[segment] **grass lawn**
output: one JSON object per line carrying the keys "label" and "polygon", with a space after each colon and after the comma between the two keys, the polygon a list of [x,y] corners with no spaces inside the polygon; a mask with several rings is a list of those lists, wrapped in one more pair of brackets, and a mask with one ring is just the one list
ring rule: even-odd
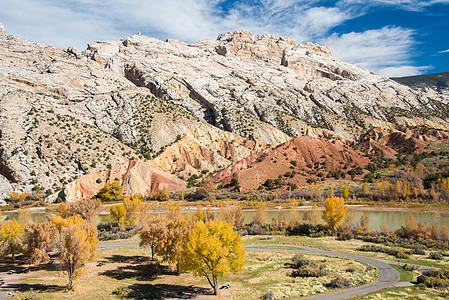
{"label": "grass lawn", "polygon": [[404,287],[402,288],[394,288],[372,293],[362,296],[351,298],[350,299],[356,300],[380,299],[378,300],[387,299],[403,299],[426,300],[431,299],[440,300],[444,300],[449,299],[449,290],[441,290],[428,288],[412,287]]}
{"label": "grass lawn", "polygon": [[[148,249],[134,248],[110,249],[99,250],[96,260],[86,265],[86,271],[78,280],[74,292],[67,291],[65,287],[67,280],[63,273],[57,270],[41,270],[27,274],[19,282],[18,299],[62,299],[66,298],[75,299],[110,299],[131,298],[142,299],[190,297],[209,298],[212,290],[209,286],[206,279],[201,277],[194,277],[189,273],[183,273],[179,276],[175,275],[173,266],[150,261]],[[317,278],[294,278],[288,275],[291,271],[288,265],[295,253],[263,252],[248,252],[245,268],[240,274],[230,275],[220,279],[219,284],[230,283],[231,288],[221,290],[221,299],[253,299],[262,297],[267,291],[272,291],[280,298],[285,296],[298,298],[303,295],[321,292],[331,292],[324,286],[338,275],[351,280],[353,286],[369,283],[374,281],[377,277],[378,271],[361,263],[345,259],[321,256],[312,254],[304,254],[307,258],[325,266],[328,275]],[[98,261],[106,262],[104,266],[95,266]],[[143,261],[138,260],[143,256]]]}
{"label": "grass lawn", "polygon": [[392,264],[390,265],[400,272],[400,282],[409,282],[416,281],[416,279],[418,275],[413,271],[409,271],[405,270],[400,266]]}

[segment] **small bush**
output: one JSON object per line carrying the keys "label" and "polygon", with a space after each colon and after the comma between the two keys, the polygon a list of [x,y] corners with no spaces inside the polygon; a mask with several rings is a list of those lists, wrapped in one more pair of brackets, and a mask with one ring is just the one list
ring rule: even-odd
{"label": "small bush", "polygon": [[273,291],[271,290],[267,290],[269,291],[266,291],[263,297],[263,299],[275,299],[276,297],[276,293]]}
{"label": "small bush", "polygon": [[350,268],[349,266],[346,270],[346,272],[354,273],[356,270],[356,268],[352,266]]}
{"label": "small bush", "polygon": [[443,256],[441,252],[433,252],[429,253],[429,258],[435,260],[442,260],[443,258]]}
{"label": "small bush", "polygon": [[326,275],[328,273],[324,270],[324,266],[322,265],[319,266],[314,263],[309,264],[301,267],[296,270],[294,270],[291,274],[292,277],[321,277]]}
{"label": "small bush", "polygon": [[295,269],[297,269],[292,272],[291,272],[290,276],[295,277],[319,277],[324,276],[326,275],[326,271],[324,269],[324,265],[322,265],[318,266],[315,262],[308,260],[303,254],[299,254],[294,256],[291,263],[290,262],[290,267]]}
{"label": "small bush", "polygon": [[334,289],[335,288],[344,288],[348,287],[352,285],[352,281],[351,280],[343,279],[342,277],[338,277],[333,279],[328,283],[324,285],[327,286],[325,287]]}

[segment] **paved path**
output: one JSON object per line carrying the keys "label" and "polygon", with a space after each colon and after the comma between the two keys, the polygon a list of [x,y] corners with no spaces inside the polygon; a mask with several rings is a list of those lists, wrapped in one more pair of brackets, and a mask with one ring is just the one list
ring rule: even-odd
{"label": "paved path", "polygon": [[[250,251],[281,251],[288,252],[311,253],[315,254],[346,258],[363,262],[376,267],[379,271],[378,279],[376,282],[369,284],[352,288],[345,289],[340,291],[331,293],[318,295],[306,298],[307,299],[321,300],[328,299],[341,299],[358,296],[394,286],[400,280],[400,275],[398,271],[387,263],[378,259],[329,251],[308,247],[295,245],[275,244],[262,244],[258,245],[247,245],[246,248]],[[281,249],[284,247],[288,247],[290,249]]]}

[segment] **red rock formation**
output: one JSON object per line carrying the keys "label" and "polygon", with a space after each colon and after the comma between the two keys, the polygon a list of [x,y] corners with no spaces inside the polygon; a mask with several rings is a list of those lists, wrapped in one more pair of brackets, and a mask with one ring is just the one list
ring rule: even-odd
{"label": "red rock formation", "polygon": [[124,188],[126,194],[137,193],[144,195],[149,191],[153,194],[160,190],[165,186],[170,191],[178,191],[186,188],[186,184],[174,176],[163,171],[152,163],[147,161],[130,161],[127,163],[116,165],[110,169],[97,173],[92,173],[82,177],[67,185],[64,191],[65,196],[67,201],[73,201],[92,198],[107,183],[114,181],[118,181]]}
{"label": "red rock formation", "polygon": [[[353,143],[345,140],[317,138],[311,137],[298,137],[274,149],[260,152],[242,160],[217,174],[214,179],[227,185],[233,177],[238,177],[243,190],[248,190],[257,188],[268,179],[276,179],[279,175],[283,175],[287,172],[295,171],[298,175],[293,178],[287,178],[286,181],[298,184],[304,184],[307,177],[317,177],[311,174],[321,172],[326,174],[330,171],[341,171],[344,165],[348,165],[348,169],[358,166],[364,166],[370,161],[362,153],[352,148]],[[296,166],[292,165],[292,161],[296,161]]]}

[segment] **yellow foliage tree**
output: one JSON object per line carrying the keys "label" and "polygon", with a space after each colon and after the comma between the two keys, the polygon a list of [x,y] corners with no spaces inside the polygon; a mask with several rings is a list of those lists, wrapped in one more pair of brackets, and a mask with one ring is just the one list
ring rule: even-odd
{"label": "yellow foliage tree", "polygon": [[24,225],[18,222],[14,219],[10,220],[2,221],[0,227],[0,240],[5,248],[5,252],[11,254],[13,261],[15,258],[15,254],[20,252],[22,243],[22,238],[24,231]]}
{"label": "yellow foliage tree", "polygon": [[23,253],[31,262],[36,263],[47,263],[50,258],[49,253],[53,250],[58,231],[53,223],[49,222],[43,222],[39,223],[31,223],[26,226],[23,239]]}
{"label": "yellow foliage tree", "polygon": [[24,201],[28,195],[28,193],[24,192],[25,193],[13,192],[8,194],[7,193],[8,199],[9,201],[15,203],[22,201]]}
{"label": "yellow foliage tree", "polygon": [[343,189],[342,194],[343,198],[348,198],[349,196],[349,191],[347,186],[344,186]]}
{"label": "yellow foliage tree", "polygon": [[188,219],[183,216],[179,216],[179,217],[168,220],[165,225],[166,229],[162,242],[156,249],[156,253],[162,257],[163,261],[172,263],[172,264],[176,265],[178,275],[180,272],[180,267],[181,253],[182,247],[184,240],[190,231],[191,229],[191,224]]}
{"label": "yellow foliage tree", "polygon": [[109,207],[109,210],[111,218],[119,225],[120,229],[124,230],[125,228],[126,209],[124,204],[117,204]]}
{"label": "yellow foliage tree", "polygon": [[118,180],[113,182],[105,184],[105,186],[97,193],[96,198],[98,198],[101,202],[122,201],[123,201],[124,197],[123,192],[123,186],[119,184]]}
{"label": "yellow foliage tree", "polygon": [[330,230],[335,231],[340,223],[344,218],[346,214],[346,210],[347,208],[344,203],[344,198],[340,197],[330,197],[325,200],[325,209],[322,214],[322,218],[327,224]]}
{"label": "yellow foliage tree", "polygon": [[234,231],[229,224],[221,220],[216,220],[205,223],[198,222],[188,236],[182,250],[182,263],[184,270],[192,271],[195,276],[205,276],[211,286],[214,290],[214,294],[218,295],[219,291],[218,278],[229,273],[237,273],[243,270],[245,262],[245,252],[240,235]]}
{"label": "yellow foliage tree", "polygon": [[150,247],[152,254],[152,260],[154,260],[154,255],[161,245],[163,245],[165,238],[167,235],[167,228],[165,220],[161,218],[157,218],[153,219],[147,220],[143,222],[140,230],[140,246],[145,247]]}
{"label": "yellow foliage tree", "polygon": [[94,257],[98,246],[97,230],[94,226],[81,218],[77,216],[73,216],[67,219],[64,219],[59,216],[51,217],[51,221],[58,230],[58,236],[56,240],[57,248],[59,253],[59,257],[68,275],[68,290],[74,290],[75,280],[81,276],[84,270],[85,263]]}
{"label": "yellow foliage tree", "polygon": [[125,217],[125,221],[126,225],[132,226],[138,224],[138,223],[142,216],[143,210],[142,197],[139,193],[135,195],[131,195],[130,198],[126,197],[125,196],[124,202],[124,206],[126,214]]}

